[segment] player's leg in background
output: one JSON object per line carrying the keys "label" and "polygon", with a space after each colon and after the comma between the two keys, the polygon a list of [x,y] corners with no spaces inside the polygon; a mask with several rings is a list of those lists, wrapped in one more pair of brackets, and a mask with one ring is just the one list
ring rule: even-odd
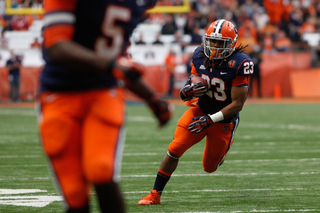
{"label": "player's leg in background", "polygon": [[240,119],[236,119],[233,123],[215,123],[206,129],[207,133],[206,143],[204,152],[203,157],[203,167],[205,172],[211,173],[215,171],[224,161],[226,157],[227,153],[231,146],[233,142],[233,138]]}
{"label": "player's leg in background", "polygon": [[174,172],[177,167],[179,159],[183,154],[184,152],[204,138],[206,134],[205,132],[198,134],[193,134],[188,130],[188,126],[192,120],[190,118],[204,115],[200,108],[196,107],[191,107],[193,108],[188,109],[180,119],[177,125],[177,127],[174,135],[174,139],[169,145],[167,153],[164,157],[160,165],[154,185],[153,189],[159,191],[160,195],[170,178],[172,173]]}
{"label": "player's leg in background", "polygon": [[41,106],[40,129],[42,140],[44,150],[48,157],[59,184],[59,188],[65,199],[67,211],[69,213],[85,213],[89,212],[89,185],[85,179],[82,171],[81,154],[81,117],[84,111],[81,106],[83,106],[79,95],[72,95],[57,93],[49,94],[42,94],[40,98]]}
{"label": "player's leg in background", "polygon": [[125,119],[125,105],[123,97],[123,90],[113,89],[111,90],[106,90],[94,91],[87,97],[86,102],[93,103],[88,110],[86,118],[83,125],[83,149],[84,165],[83,165],[86,177],[95,187],[95,189],[101,212],[112,212],[121,213],[125,212],[125,206],[123,197],[118,184],[120,174],[125,135],[124,130],[122,127]]}

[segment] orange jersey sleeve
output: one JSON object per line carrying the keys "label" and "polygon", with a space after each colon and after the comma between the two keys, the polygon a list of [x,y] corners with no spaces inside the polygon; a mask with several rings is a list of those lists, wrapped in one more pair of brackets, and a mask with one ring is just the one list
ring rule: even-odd
{"label": "orange jersey sleeve", "polygon": [[74,12],[76,8],[77,0],[67,0],[69,1],[61,0],[45,0],[44,3],[44,8],[46,12],[44,16],[44,28],[43,33],[44,41],[43,45],[47,48],[59,42],[67,40],[71,40],[74,32],[74,28],[73,24],[74,24],[76,19]]}
{"label": "orange jersey sleeve", "polygon": [[233,86],[238,86],[247,85],[248,83],[248,77],[246,76],[237,76],[234,80],[233,78],[232,85]]}
{"label": "orange jersey sleeve", "polygon": [[191,74],[193,74],[199,76],[199,74],[194,66],[193,62],[192,65]]}

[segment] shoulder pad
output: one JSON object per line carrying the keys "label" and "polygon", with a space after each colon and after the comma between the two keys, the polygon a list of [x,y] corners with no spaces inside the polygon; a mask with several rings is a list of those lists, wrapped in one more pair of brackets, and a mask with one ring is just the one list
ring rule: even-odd
{"label": "shoulder pad", "polygon": [[247,55],[243,53],[236,53],[234,54],[233,54],[228,58],[227,63],[228,68],[233,69],[236,71],[237,75],[245,76],[248,75],[252,75],[253,73],[253,69],[254,65],[250,57]]}

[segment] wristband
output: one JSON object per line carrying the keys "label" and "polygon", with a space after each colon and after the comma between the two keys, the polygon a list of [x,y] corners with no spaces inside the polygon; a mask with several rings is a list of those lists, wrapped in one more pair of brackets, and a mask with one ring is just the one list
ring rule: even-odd
{"label": "wristband", "polygon": [[209,113],[209,116],[214,123],[224,120],[224,117],[222,112],[220,111],[216,113],[211,115]]}

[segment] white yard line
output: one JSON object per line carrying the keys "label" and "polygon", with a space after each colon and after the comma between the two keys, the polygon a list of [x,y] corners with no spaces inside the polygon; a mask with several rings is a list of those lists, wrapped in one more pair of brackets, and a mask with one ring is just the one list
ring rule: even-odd
{"label": "white yard line", "polygon": [[43,157],[41,155],[0,155],[0,158],[36,158]]}
{"label": "white yard line", "polygon": [[[289,175],[319,175],[320,173],[320,172],[316,171],[311,171],[313,172],[281,172],[251,173],[212,173],[192,174],[174,174],[171,176],[176,177],[196,177],[217,176],[264,176],[269,175],[267,176],[280,175],[278,176],[284,175],[288,176]],[[5,182],[14,180],[17,181],[38,180],[48,180],[52,178],[50,177],[43,177],[25,178],[8,177],[4,178],[0,178],[0,182]],[[155,178],[156,176],[155,174],[151,175],[146,175],[143,174],[139,175],[121,175],[121,178]]]}
{"label": "white yard line", "polygon": [[[244,160],[227,160],[223,163],[238,163],[261,162],[297,162],[316,161],[320,161],[320,158],[302,158],[300,159],[262,159]],[[159,164],[161,163],[157,161],[155,162],[138,162],[140,163],[134,162],[123,162],[122,165],[137,165],[135,164],[144,165],[150,165]],[[193,164],[202,163],[202,161],[179,161],[179,164]]]}
{"label": "white yard line", "polygon": [[[318,172],[279,172],[261,173],[212,173],[194,174],[172,174],[173,177],[195,177],[214,176],[256,176],[275,175],[316,175],[320,174],[320,172],[316,171]],[[157,176],[155,175],[121,175],[121,178],[154,178]]]}
{"label": "white yard line", "polygon": [[306,131],[304,130],[313,131],[320,131],[320,126],[303,125],[299,124],[290,124],[286,125],[282,124],[277,125],[273,124],[263,123],[242,123],[241,126],[243,127],[247,127],[255,129],[268,129],[285,130],[297,130]]}
{"label": "white yard line", "polygon": [[[279,153],[320,153],[320,150],[288,150],[270,151],[266,151],[263,150],[259,151],[231,151],[227,153],[232,154],[240,154],[238,155],[245,154],[260,154]],[[40,158],[44,156],[40,155],[0,155],[0,159],[7,158]],[[164,155],[165,153],[166,152],[161,152],[155,153],[157,152],[154,152],[150,153],[124,153],[124,156],[153,156]],[[188,152],[187,155],[201,155],[204,153],[202,152]]]}
{"label": "white yard line", "polygon": [[[225,163],[244,163],[255,162],[253,163],[262,162],[299,162],[316,161],[320,161],[320,158],[303,158],[301,159],[264,159],[244,160],[226,160]],[[45,164],[24,164],[12,165],[8,164],[10,165],[0,165],[0,168],[15,167],[41,167],[48,166]],[[156,161],[158,162],[123,162],[122,165],[137,165],[135,164],[144,165],[150,165],[159,164],[160,162]],[[200,163],[203,161],[180,161],[179,164],[195,164]]]}
{"label": "white yard line", "polygon": [[[207,211],[203,212],[170,212],[173,213],[245,213],[256,212],[260,213],[273,212],[319,212],[320,210],[320,209],[296,209],[278,210],[260,210],[252,209],[254,210],[244,211],[223,211],[211,212]],[[156,213],[160,213],[160,212],[154,212]],[[166,212],[162,212],[161,213],[165,213]]]}
{"label": "white yard line", "polygon": [[[277,188],[273,189],[267,188],[263,188],[265,189],[212,189],[194,190],[190,190],[172,191],[163,191],[166,193],[203,193],[220,192],[236,192],[255,191],[307,191],[311,189],[307,188]],[[130,191],[128,192],[122,192],[125,194],[149,193],[151,191]],[[314,188],[314,190],[320,190],[320,188]]]}
{"label": "white yard line", "polygon": [[[320,153],[320,150],[286,150],[272,151],[268,151],[262,150],[260,151],[231,151],[227,153],[232,154],[261,154],[278,153]],[[151,153],[124,153],[124,156],[149,156],[164,155],[165,153],[166,152],[155,153],[157,152],[153,152]],[[189,152],[185,155],[201,155],[204,153],[202,152]]]}

